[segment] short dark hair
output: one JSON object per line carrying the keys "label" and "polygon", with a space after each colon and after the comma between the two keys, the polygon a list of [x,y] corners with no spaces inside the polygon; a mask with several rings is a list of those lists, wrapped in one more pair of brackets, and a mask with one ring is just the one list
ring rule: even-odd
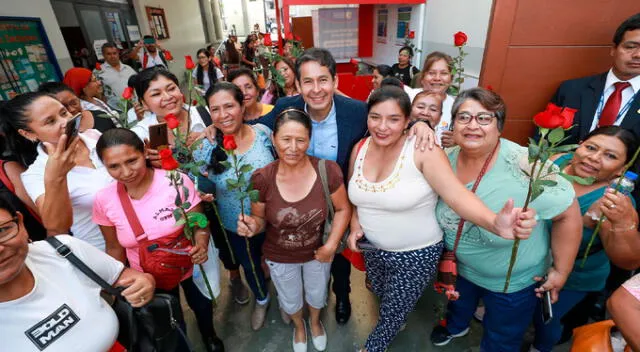
{"label": "short dark hair", "polygon": [[616,30],[613,37],[613,42],[616,47],[621,43],[625,33],[629,31],[640,29],[640,13],[637,13],[624,21]]}
{"label": "short dark hair", "polygon": [[403,84],[398,78],[394,77],[386,77],[381,81],[380,86],[395,86],[401,88],[403,88]]}
{"label": "short dark hair", "polygon": [[38,92],[42,92],[46,93],[50,95],[54,95],[64,91],[67,91],[74,94],[75,96],[75,92],[68,86],[61,82],[46,82],[42,84],[38,87]]}
{"label": "short dark hair", "polygon": [[300,71],[301,67],[304,63],[311,62],[317,62],[321,66],[327,67],[333,79],[335,79],[336,75],[336,62],[333,56],[327,49],[319,48],[312,48],[305,50],[299,58],[297,58],[296,63],[295,72],[297,81],[300,81]]}
{"label": "short dark hair", "polygon": [[393,72],[391,66],[383,64],[376,66],[375,68],[383,78],[385,77],[392,76],[393,74]]}
{"label": "short dark hair", "polygon": [[111,42],[107,42],[103,44],[101,48],[101,52],[104,53],[105,49],[109,48],[113,48],[118,49],[118,48],[115,43]]}
{"label": "short dark hair", "polygon": [[368,111],[372,110],[372,107],[376,105],[387,101],[392,100],[396,101],[406,118],[410,118],[411,108],[411,101],[408,95],[403,89],[393,85],[388,85],[382,86],[378,89],[374,90],[369,99],[367,103]]}
{"label": "short dark hair", "polygon": [[283,124],[289,121],[293,121],[297,122],[301,124],[305,127],[308,132],[308,137],[311,138],[312,132],[312,124],[311,119],[307,113],[299,109],[290,107],[285,109],[277,115],[274,124],[274,128],[273,132],[275,136],[280,129]]}
{"label": "short dark hair", "polygon": [[409,46],[404,46],[399,49],[398,53],[400,53],[404,50],[408,51],[409,52],[409,56],[412,57],[414,56],[414,52],[412,48]]}
{"label": "short dark hair", "polygon": [[212,96],[217,93],[221,91],[225,91],[229,92],[238,103],[243,107],[243,102],[244,96],[242,92],[239,87],[237,87],[234,83],[221,81],[216,83],[209,88],[205,94],[205,100],[209,106],[209,101]]}
{"label": "short dark hair", "polygon": [[176,76],[172,73],[162,66],[153,66],[155,67],[148,68],[141,71],[140,72],[135,80],[135,86],[136,94],[140,100],[144,100],[143,98],[144,94],[148,89],[151,82],[157,80],[161,76],[166,78],[172,81],[179,86],[179,82]]}
{"label": "short dark hair", "polygon": [[96,152],[101,161],[103,160],[103,156],[106,149],[112,147],[123,145],[127,145],[144,154],[145,150],[144,142],[131,130],[123,128],[113,128],[106,131],[101,135],[96,144]]}
{"label": "short dark hair", "polygon": [[252,70],[251,70],[247,68],[240,68],[238,69],[233,70],[228,74],[227,78],[227,82],[231,82],[237,78],[244,75],[250,78],[256,89],[259,89],[256,77]]}
{"label": "short dark hair", "polygon": [[5,189],[1,189],[0,192],[0,209],[7,211],[10,215],[12,217],[16,217],[17,215],[17,211],[12,201],[13,199],[12,193],[9,190]]}
{"label": "short dark hair", "polygon": [[595,136],[599,135],[603,135],[615,137],[619,139],[625,146],[626,150],[626,155],[625,164],[631,160],[633,153],[637,150],[638,146],[638,138],[634,133],[619,126],[611,125],[597,128],[588,134],[583,140],[583,142]]}
{"label": "short dark hair", "polygon": [[497,126],[499,131],[503,130],[506,118],[506,105],[501,96],[494,92],[480,87],[477,87],[462,91],[453,102],[451,114],[452,118],[452,124],[455,124],[456,116],[460,107],[465,101],[470,99],[474,100],[480,104],[495,115],[497,122]]}

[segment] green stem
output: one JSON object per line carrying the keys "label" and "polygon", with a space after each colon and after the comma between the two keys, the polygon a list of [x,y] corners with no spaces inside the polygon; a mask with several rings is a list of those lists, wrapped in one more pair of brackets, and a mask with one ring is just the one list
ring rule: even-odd
{"label": "green stem", "polygon": [[[193,246],[197,245],[196,244],[193,228],[190,226],[188,216],[186,210],[180,206],[180,210],[185,221],[184,228],[184,233],[186,237],[190,240]],[[208,278],[202,264],[198,264],[200,270],[204,280],[212,302],[213,307],[216,307],[216,302],[214,294],[209,282]],[[181,199],[181,203],[183,203],[182,194],[179,189],[179,187],[172,177],[172,182],[175,189],[177,193]],[[204,249],[208,251],[208,247]]]}
{"label": "green stem", "polygon": [[[537,177],[535,175],[536,167],[540,159],[540,148],[544,139],[547,134],[542,134],[538,143],[538,154],[534,160],[530,174],[528,189],[528,191],[523,209],[523,213],[528,210],[528,206],[531,200],[533,191],[533,184],[536,178],[539,177],[543,167],[544,167],[544,163],[540,166],[540,170]],[[507,293],[512,273],[517,257],[520,241],[517,237],[514,241],[512,248],[511,256],[508,269],[504,287],[503,289],[503,293]]]}
{"label": "green stem", "polygon": [[226,243],[230,254],[232,263],[235,265],[236,263],[235,256],[229,241],[228,235],[225,229],[220,216],[216,205],[214,200],[214,202],[212,202],[212,206],[217,219],[219,223]]}
{"label": "green stem", "polygon": [[[251,249],[251,245],[248,237],[244,237],[245,241],[246,249],[249,261],[252,269],[252,273],[261,297],[265,297],[265,294],[262,289],[259,282],[258,278],[255,264],[252,257]],[[238,161],[236,154],[232,151],[230,151],[233,158],[234,166],[234,172],[236,176],[236,180],[239,181],[240,175]],[[240,198],[241,213],[244,217],[245,214],[244,203],[245,197]],[[240,193],[245,191],[239,189]],[[244,224],[248,227],[246,223]]]}
{"label": "green stem", "polygon": [[[599,219],[595,229],[591,236],[581,262],[580,267],[583,268],[585,264],[589,254],[589,252],[594,242],[596,237],[598,234],[605,219],[605,215],[603,213]],[[617,181],[614,190],[614,194],[617,194],[620,188],[620,186],[625,174],[631,167],[634,164],[640,153],[640,147],[638,147],[635,152],[631,160],[626,164],[624,169]]]}

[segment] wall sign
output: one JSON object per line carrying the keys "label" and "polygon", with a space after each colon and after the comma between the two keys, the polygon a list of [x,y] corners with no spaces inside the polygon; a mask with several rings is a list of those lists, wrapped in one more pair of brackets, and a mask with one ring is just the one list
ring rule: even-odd
{"label": "wall sign", "polygon": [[396,44],[401,45],[403,44],[404,40],[408,33],[410,29],[412,7],[398,7],[398,16],[396,38]]}
{"label": "wall sign", "polygon": [[377,13],[377,26],[376,30],[377,34],[377,42],[383,44],[387,42],[387,37],[388,15],[388,9],[379,9]]}
{"label": "wall sign", "polygon": [[0,16],[0,100],[9,100],[18,94],[37,90],[40,84],[51,81],[58,81],[63,78],[40,18],[8,17]]}
{"label": "wall sign", "polygon": [[146,7],[147,16],[152,34],[156,39],[166,39],[170,38],[165,14],[164,9],[160,8],[150,7]]}

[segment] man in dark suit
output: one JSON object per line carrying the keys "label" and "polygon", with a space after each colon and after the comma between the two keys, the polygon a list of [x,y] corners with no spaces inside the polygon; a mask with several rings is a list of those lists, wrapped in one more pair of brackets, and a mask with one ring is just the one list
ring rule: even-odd
{"label": "man in dark suit", "polygon": [[[600,126],[617,125],[629,130],[640,136],[640,12],[625,21],[616,29],[610,53],[613,59],[613,65],[609,71],[593,76],[569,80],[562,83],[551,100],[555,104],[562,107],[570,107],[578,110],[574,119],[575,126],[571,131],[570,138],[565,143],[577,143],[583,140],[591,131]],[[600,320],[604,319],[604,297],[596,293],[591,293],[562,318],[564,329],[560,344],[571,337],[573,328],[586,324],[596,302],[601,301],[595,315],[600,316]],[[623,270],[612,265],[611,273],[607,281],[607,290],[613,291],[624,281],[631,276],[629,271]],[[633,196],[639,201],[638,185]]]}
{"label": "man in dark suit", "polygon": [[622,23],[615,32],[610,53],[613,58],[612,68],[608,71],[597,75],[565,81],[560,86],[550,101],[555,104],[562,107],[570,107],[578,110],[574,120],[575,127],[571,131],[571,138],[564,143],[577,143],[584,139],[590,131],[599,126],[608,125],[619,125],[626,129],[630,130],[640,137],[640,14],[636,14]]}
{"label": "man in dark suit", "polygon": [[[367,107],[365,103],[337,94],[336,63],[328,49],[312,48],[305,51],[296,61],[296,82],[300,96],[280,98],[271,112],[259,119],[251,122],[263,124],[273,129],[276,117],[286,108],[295,108],[306,111],[312,119],[312,135],[308,152],[312,156],[335,161],[341,166],[345,180],[345,185],[348,184],[349,157],[353,148],[367,134]],[[331,270],[333,281],[332,289],[336,296],[336,319],[339,324],[344,324],[350,319],[351,307],[349,299],[351,264],[343,255],[337,254],[334,258]],[[423,149],[433,147],[434,134],[425,123],[412,128],[410,133],[418,138],[416,145]]]}

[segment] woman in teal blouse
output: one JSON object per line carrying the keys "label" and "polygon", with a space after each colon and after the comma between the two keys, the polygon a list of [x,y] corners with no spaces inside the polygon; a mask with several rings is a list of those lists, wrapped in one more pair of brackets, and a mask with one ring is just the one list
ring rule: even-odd
{"label": "woman in teal blouse", "polygon": [[[632,133],[617,126],[605,126],[597,129],[590,133],[573,154],[565,154],[556,159],[555,163],[564,169],[565,173],[585,178],[594,176],[595,180],[591,185],[573,184],[583,217],[583,227],[581,244],[573,268],[560,294],[559,299],[553,306],[553,319],[547,325],[543,323],[539,304],[534,318],[536,336],[533,346],[537,351],[550,352],[555,344],[560,340],[562,332],[561,318],[590,293],[600,291],[604,288],[610,269],[610,261],[620,267],[632,270],[639,266],[640,238],[637,234],[637,215],[631,198],[619,193],[614,194],[606,187],[619,176],[637,148],[638,142]],[[583,257],[597,222],[589,215],[584,215],[590,210],[602,210],[607,217],[588,255],[585,265],[581,267]]]}
{"label": "woman in teal blouse", "polygon": [[[486,311],[483,322],[484,331],[480,351],[503,352],[519,351],[524,334],[532,321],[537,299],[534,277],[548,275],[548,280],[541,286],[555,297],[572,269],[580,238],[580,215],[573,188],[568,181],[556,176],[557,186],[548,188],[529,205],[536,210],[540,219],[549,221],[540,221],[528,239],[521,241],[518,254],[507,293],[503,293],[513,242],[496,236],[469,222],[464,222],[456,255],[458,263],[458,274],[456,288],[460,295],[458,300],[449,302],[447,309],[447,327],[436,326],[431,335],[433,345],[441,346],[450,342],[453,338],[468,334],[470,321],[480,299],[484,301]],[[481,177],[475,194],[491,209],[497,211],[507,199],[513,198],[516,206],[523,206],[527,194],[529,178],[522,169],[528,167],[528,153],[526,148],[500,137],[505,122],[506,108],[503,99],[493,92],[480,88],[473,88],[461,93],[454,102],[452,109],[453,138],[457,146],[448,150],[449,161],[458,179],[469,188]],[[447,249],[452,251],[461,217],[441,200],[436,209],[436,216],[443,231]],[[486,173],[481,171],[486,164]],[[553,264],[549,264],[552,256]]]}

